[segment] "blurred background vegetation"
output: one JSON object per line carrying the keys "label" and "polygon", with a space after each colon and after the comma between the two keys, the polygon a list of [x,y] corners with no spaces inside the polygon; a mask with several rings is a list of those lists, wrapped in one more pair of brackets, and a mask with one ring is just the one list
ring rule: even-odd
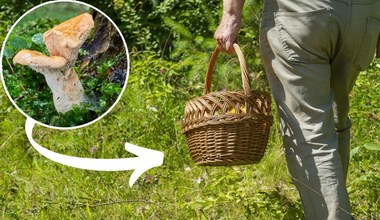
{"label": "blurred background vegetation", "polygon": [[[75,169],[57,164],[39,155],[28,142],[23,131],[25,118],[10,104],[4,91],[0,91],[0,182],[0,219],[58,219],[62,218],[91,219],[304,219],[299,198],[287,172],[277,121],[272,128],[267,154],[259,164],[251,166],[207,168],[194,166],[189,156],[179,123],[183,116],[184,101],[201,94],[203,87],[203,80],[209,57],[216,44],[212,38],[221,15],[221,1],[191,0],[187,1],[169,0],[106,0],[102,1],[86,1],[106,13],[118,26],[126,39],[130,53],[131,70],[126,91],[117,106],[102,120],[85,128],[68,131],[57,131],[37,126],[33,135],[37,142],[59,153],[83,157],[106,158],[120,158],[133,156],[124,151],[123,145],[126,141],[145,147],[165,152],[164,166],[150,170],[142,176],[133,188],[128,187],[129,172],[95,172]],[[380,219],[380,207],[379,166],[380,97],[378,88],[380,88],[379,61],[374,61],[368,70],[361,73],[352,95],[351,114],[353,122],[351,161],[348,179],[348,187],[355,219]],[[239,40],[247,59],[251,77],[255,79],[252,83],[253,88],[268,90],[258,52],[258,29],[263,0],[246,0],[244,11],[244,20]],[[232,55],[222,55],[219,60],[212,86],[215,90],[240,88],[240,78],[237,59]],[[27,10],[43,1],[24,1],[11,0],[2,2],[0,16],[0,40],[4,39],[11,25]]]}

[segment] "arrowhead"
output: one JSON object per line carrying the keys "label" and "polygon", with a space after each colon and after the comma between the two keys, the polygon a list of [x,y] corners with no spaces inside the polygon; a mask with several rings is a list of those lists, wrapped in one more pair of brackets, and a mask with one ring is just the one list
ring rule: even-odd
{"label": "arrowhead", "polygon": [[164,157],[163,153],[159,151],[140,147],[129,143],[125,143],[125,148],[127,151],[136,155],[139,162],[139,167],[135,169],[130,178],[129,183],[130,187],[134,186],[133,185],[140,176],[149,169],[160,166],[162,165]]}

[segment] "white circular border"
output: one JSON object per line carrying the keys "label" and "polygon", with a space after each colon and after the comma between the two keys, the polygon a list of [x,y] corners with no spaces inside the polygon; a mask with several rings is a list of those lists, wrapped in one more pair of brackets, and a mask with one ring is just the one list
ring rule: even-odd
{"label": "white circular border", "polygon": [[[123,35],[120,30],[115,24],[107,15],[97,8],[89,4],[83,2],[72,0],[54,0],[56,1],[51,1],[43,3],[32,8],[26,12],[13,24],[6,37],[3,43],[0,55],[1,60],[0,65],[0,76],[6,93],[8,97],[12,103],[26,118],[30,118],[34,120],[39,125],[53,129],[64,130],[68,130],[80,128],[90,125],[96,122],[108,114],[115,106],[120,100],[125,90],[128,81],[130,69],[130,61],[128,48],[125,40]],[[122,90],[118,97],[111,107],[99,117],[93,120],[82,125],[71,127],[58,127],[44,124],[36,120],[29,116],[22,110],[18,107],[10,95],[7,88],[3,75],[3,67],[2,65],[4,49],[9,36],[13,30],[20,20],[32,11],[38,8],[49,4],[53,4],[58,2],[75,3],[84,5],[93,9],[99,12],[109,20],[113,25],[116,29],[123,42],[126,51],[127,61],[127,72],[125,82]]]}

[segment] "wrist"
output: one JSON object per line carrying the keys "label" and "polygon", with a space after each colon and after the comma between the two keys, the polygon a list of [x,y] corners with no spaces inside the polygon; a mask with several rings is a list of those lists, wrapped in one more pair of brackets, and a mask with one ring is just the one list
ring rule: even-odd
{"label": "wrist", "polygon": [[233,11],[229,11],[225,10],[224,12],[223,10],[222,19],[228,19],[238,21],[240,22],[242,18],[242,13],[240,12]]}
{"label": "wrist", "polygon": [[242,17],[238,15],[234,14],[235,15],[228,15],[223,14],[221,21],[221,23],[225,25],[230,27],[239,28],[241,27]]}

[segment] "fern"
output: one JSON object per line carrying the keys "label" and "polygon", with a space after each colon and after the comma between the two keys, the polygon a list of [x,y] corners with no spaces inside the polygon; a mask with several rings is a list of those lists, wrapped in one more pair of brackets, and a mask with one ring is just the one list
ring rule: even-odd
{"label": "fern", "polygon": [[165,17],[164,19],[164,23],[172,29],[172,31],[177,33],[189,40],[190,39],[193,37],[190,31],[181,24],[178,22],[176,22],[172,19],[168,17]]}

